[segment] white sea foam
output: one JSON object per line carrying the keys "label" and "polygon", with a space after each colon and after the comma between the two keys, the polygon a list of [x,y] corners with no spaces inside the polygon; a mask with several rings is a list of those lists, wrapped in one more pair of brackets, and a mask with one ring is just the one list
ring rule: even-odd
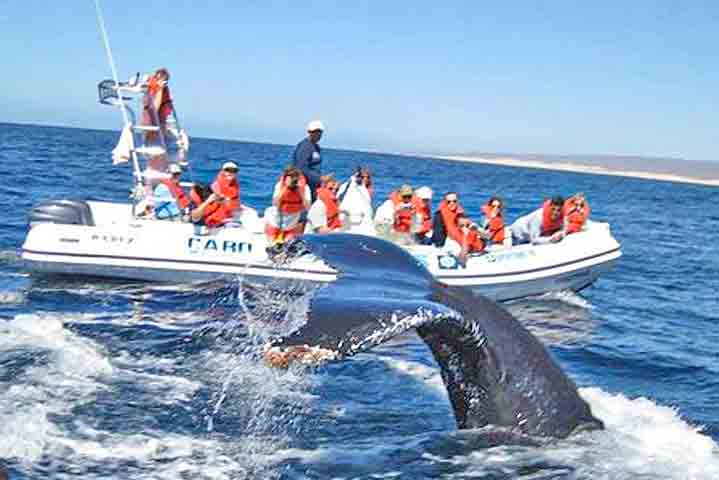
{"label": "white sea foam", "polygon": [[597,388],[580,389],[581,395],[590,403],[593,413],[604,421],[607,430],[596,436],[600,443],[591,451],[598,464],[610,471],[617,470],[616,478],[636,478],[643,475],[653,478],[702,479],[719,479],[719,448],[711,438],[701,432],[703,428],[685,422],[675,408],[659,405],[645,398],[630,399],[620,394],[609,394]]}
{"label": "white sea foam", "polygon": [[[308,376],[299,371],[276,371],[245,356],[206,351],[186,358],[159,358],[149,355],[133,355],[123,351],[111,358],[102,346],[65,328],[63,320],[83,321],[85,316],[61,317],[50,314],[28,314],[0,324],[0,353],[15,356],[30,353],[34,361],[18,372],[11,385],[0,393],[0,458],[11,460],[31,476],[37,474],[33,467],[41,459],[69,466],[69,473],[53,472],[53,478],[105,478],[122,476],[121,465],[133,465],[130,478],[206,478],[221,479],[277,476],[267,468],[274,462],[272,455],[286,440],[285,430],[303,417],[291,409],[278,411],[272,401],[278,399],[301,407],[313,398],[305,393]],[[240,439],[229,440],[225,435],[160,431],[150,425],[140,433],[97,429],[93,413],[74,415],[97,400],[97,394],[106,389],[114,389],[116,383],[133,385],[133,398],[144,403],[143,397],[152,398],[152,403],[183,408],[191,404],[198,390],[218,383],[225,385],[228,403],[219,404],[215,416],[232,420],[236,415],[251,421]],[[186,378],[182,372],[193,375]]]}
{"label": "white sea foam", "polygon": [[567,290],[561,290],[563,291],[549,292],[537,297],[542,300],[556,300],[574,306],[586,309],[591,309],[592,307],[590,302],[579,294],[573,291]]}

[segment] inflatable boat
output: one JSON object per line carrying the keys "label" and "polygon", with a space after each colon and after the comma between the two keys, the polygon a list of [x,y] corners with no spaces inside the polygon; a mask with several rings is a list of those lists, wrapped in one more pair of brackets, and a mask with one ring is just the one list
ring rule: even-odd
{"label": "inflatable boat", "polygon": [[[41,273],[91,276],[160,282],[206,281],[224,277],[240,277],[249,282],[271,284],[281,288],[287,285],[310,286],[336,281],[338,273],[331,266],[308,253],[284,262],[280,252],[269,244],[264,232],[265,222],[250,207],[244,207],[238,222],[219,228],[209,228],[188,222],[161,220],[145,215],[152,177],[141,166],[159,155],[174,158],[178,165],[185,167],[189,140],[174,116],[169,118],[166,130],[139,121],[130,103],[134,99],[141,110],[148,86],[138,75],[127,83],[107,79],[98,85],[100,102],[121,109],[125,124],[118,145],[113,151],[113,162],[132,164],[134,183],[130,201],[124,203],[60,200],[45,202],[33,208],[29,215],[29,231],[22,246],[21,257],[28,270]],[[506,300],[564,290],[578,291],[588,286],[609,270],[621,255],[620,246],[611,234],[608,224],[589,221],[581,232],[569,236],[555,244],[492,247],[485,252],[461,260],[449,251],[433,246],[412,245],[404,247],[439,280],[448,284],[465,286],[496,300]],[[371,204],[359,205],[359,222],[348,222],[350,233],[372,234]],[[151,146],[144,143],[148,132],[155,132],[160,141]],[[177,140],[171,145],[168,132]]]}
{"label": "inflatable boat", "polygon": [[[312,255],[301,256],[287,264],[277,259],[264,234],[264,221],[255,215],[249,215],[241,225],[212,229],[188,223],[136,218],[131,204],[59,200],[38,205],[31,211],[29,230],[20,255],[29,271],[56,274],[81,275],[161,282],[205,281],[225,277],[243,277],[247,282],[271,284],[281,287],[289,283],[302,287],[336,281],[337,271]],[[620,244],[612,237],[608,224],[589,221],[583,231],[566,237],[563,241],[551,244],[491,248],[483,254],[469,256],[464,263],[448,251],[432,246],[410,246],[404,247],[439,280],[447,284],[465,286],[496,300],[506,300],[564,290],[578,291],[588,286],[609,270],[621,255]]]}

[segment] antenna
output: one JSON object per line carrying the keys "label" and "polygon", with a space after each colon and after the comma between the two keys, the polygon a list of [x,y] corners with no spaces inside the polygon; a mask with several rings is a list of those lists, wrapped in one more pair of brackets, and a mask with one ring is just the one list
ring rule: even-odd
{"label": "antenna", "polygon": [[[95,0],[96,13],[98,22],[101,32],[105,49],[111,70],[116,91],[120,86],[117,72],[110,45],[100,4],[100,0]],[[134,150],[134,135],[132,135],[132,152],[133,168],[136,180],[138,184],[142,184],[142,179],[140,167],[137,155]],[[124,123],[124,128],[126,128],[131,124],[125,103],[121,93],[118,90],[118,104],[122,112]]]}

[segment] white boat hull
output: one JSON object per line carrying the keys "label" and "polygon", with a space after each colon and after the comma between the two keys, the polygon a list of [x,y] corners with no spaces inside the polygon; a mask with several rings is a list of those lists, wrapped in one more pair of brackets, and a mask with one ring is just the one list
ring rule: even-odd
{"label": "white boat hull", "polygon": [[[213,280],[224,277],[242,277],[251,283],[270,283],[281,288],[311,286],[336,280],[337,272],[316,257],[304,256],[286,265],[277,266],[269,259],[266,251],[267,243],[260,224],[248,228],[224,228],[211,231],[186,223],[133,219],[130,205],[104,202],[88,202],[94,218],[99,220],[93,226],[41,222],[31,227],[22,249],[22,257],[29,270],[40,273],[91,276],[172,283]],[[438,280],[451,285],[462,285],[496,300],[506,300],[564,290],[578,291],[590,285],[611,268],[621,254],[620,246],[612,236],[607,225],[591,222],[586,231],[568,237],[557,244],[537,246],[525,245],[493,250],[483,255],[470,257],[464,266],[455,257],[435,247],[417,246],[407,248]]]}

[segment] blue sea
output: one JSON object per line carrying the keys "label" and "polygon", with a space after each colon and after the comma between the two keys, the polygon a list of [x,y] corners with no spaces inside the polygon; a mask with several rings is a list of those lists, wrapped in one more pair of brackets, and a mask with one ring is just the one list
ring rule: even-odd
{"label": "blue sea", "polygon": [[[125,201],[132,177],[129,166],[112,167],[109,153],[118,139],[118,132],[0,124],[0,335],[0,461],[13,479],[304,479],[468,479],[719,479],[719,210],[719,188],[636,179],[453,162],[435,159],[324,149],[324,169],[346,179],[358,165],[369,166],[374,173],[377,203],[401,183],[432,186],[436,194],[457,190],[469,214],[479,218],[479,206],[495,193],[505,199],[510,220],[537,207],[545,196],[583,191],[591,204],[593,218],[609,222],[625,253],[616,268],[580,294],[565,292],[505,304],[506,308],[538,337],[572,379],[607,429],[549,442],[539,447],[485,444],[473,431],[457,431],[444,387],[429,350],[413,332],[368,353],[313,369],[273,370],[257,359],[264,337],[260,317],[288,304],[288,298],[238,281],[203,285],[159,285],[80,278],[36,278],[25,273],[16,253],[26,236],[26,211],[41,200],[61,198]],[[240,165],[242,202],[260,210],[269,205],[272,186],[291,153],[291,146],[196,138],[191,149],[193,180],[210,181],[222,162],[232,159]]]}

